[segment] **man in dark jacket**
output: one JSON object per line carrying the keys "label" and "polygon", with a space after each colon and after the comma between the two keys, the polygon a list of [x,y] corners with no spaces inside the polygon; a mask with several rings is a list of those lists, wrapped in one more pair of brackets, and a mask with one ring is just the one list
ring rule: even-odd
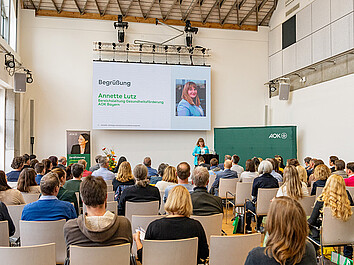
{"label": "man in dark jacket", "polygon": [[216,177],[212,186],[210,193],[214,194],[214,195],[218,196],[219,185],[220,181],[221,178],[225,178],[229,179],[238,178],[237,172],[231,170],[232,165],[232,161],[230,160],[226,160],[224,164],[224,166],[225,170],[217,173]]}

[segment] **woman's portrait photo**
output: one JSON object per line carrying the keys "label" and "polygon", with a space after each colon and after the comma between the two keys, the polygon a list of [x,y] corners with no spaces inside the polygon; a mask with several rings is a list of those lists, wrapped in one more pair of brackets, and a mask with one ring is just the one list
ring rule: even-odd
{"label": "woman's portrait photo", "polygon": [[176,116],[197,116],[201,117],[206,116],[206,80],[196,80],[176,79]]}
{"label": "woman's portrait photo", "polygon": [[[70,131],[72,132],[67,132],[68,141],[68,151],[71,150],[69,154],[90,154],[90,137],[89,132],[76,132]],[[70,146],[71,148],[70,150],[69,148]]]}

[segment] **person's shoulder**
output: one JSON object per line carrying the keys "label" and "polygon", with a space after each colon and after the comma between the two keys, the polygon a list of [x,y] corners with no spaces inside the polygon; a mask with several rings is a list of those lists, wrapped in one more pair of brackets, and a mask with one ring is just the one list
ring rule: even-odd
{"label": "person's shoulder", "polygon": [[189,102],[184,99],[183,99],[179,102],[178,106],[188,106],[191,104],[187,103]]}
{"label": "person's shoulder", "polygon": [[[246,260],[245,265],[259,264],[263,264],[267,261],[265,260],[271,260],[264,252],[265,247],[258,247],[254,248],[249,252]],[[268,262],[267,264],[269,264]]]}

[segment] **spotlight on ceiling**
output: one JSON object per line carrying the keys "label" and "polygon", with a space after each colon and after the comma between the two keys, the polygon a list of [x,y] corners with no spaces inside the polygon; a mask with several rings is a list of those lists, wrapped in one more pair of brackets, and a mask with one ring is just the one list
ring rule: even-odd
{"label": "spotlight on ceiling", "polygon": [[30,70],[25,69],[26,75],[26,82],[29,83],[33,83],[33,76]]}
{"label": "spotlight on ceiling", "polygon": [[15,68],[15,59],[13,54],[9,53],[5,54],[5,64],[7,68]]}
{"label": "spotlight on ceiling", "polygon": [[186,23],[184,30],[186,34],[186,44],[188,47],[192,47],[193,37],[194,34],[197,34],[198,30],[198,28],[196,27],[192,27],[191,24],[190,20],[187,20]]}
{"label": "spotlight on ceiling", "polygon": [[125,34],[125,29],[129,28],[128,27],[128,22],[123,22],[123,17],[122,15],[118,15],[118,22],[114,22],[114,26],[116,30],[118,27],[118,41],[119,43],[123,43],[124,42]]}

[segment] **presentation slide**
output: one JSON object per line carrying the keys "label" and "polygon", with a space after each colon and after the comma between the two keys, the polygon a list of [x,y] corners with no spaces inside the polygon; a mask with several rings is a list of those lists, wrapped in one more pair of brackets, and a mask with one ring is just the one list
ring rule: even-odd
{"label": "presentation slide", "polygon": [[210,67],[173,65],[107,62],[93,62],[93,129],[128,130],[210,130],[211,113],[210,104]]}

